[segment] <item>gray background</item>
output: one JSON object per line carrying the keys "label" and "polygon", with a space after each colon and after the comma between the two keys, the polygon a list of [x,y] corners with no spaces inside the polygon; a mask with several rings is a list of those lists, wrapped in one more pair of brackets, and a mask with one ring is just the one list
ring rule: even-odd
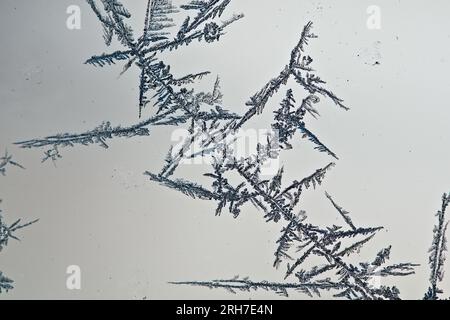
{"label": "gray background", "polygon": [[[237,274],[259,280],[282,281],[282,270],[272,269],[275,243],[282,225],[266,224],[255,209],[247,206],[238,221],[226,214],[215,218],[213,203],[193,200],[148,181],[142,174],[146,170],[157,172],[170,143],[171,128],[156,129],[149,138],[111,141],[108,152],[96,146],[62,149],[63,158],[54,167],[50,161],[41,165],[42,150],[20,150],[10,144],[16,141],[61,132],[78,132],[93,128],[105,119],[117,124],[132,124],[137,118],[137,69],[118,78],[122,65],[98,70],[82,64],[91,55],[114,50],[103,45],[101,27],[89,7],[82,1],[48,1],[0,0],[0,21],[0,149],[7,148],[28,170],[9,169],[7,177],[0,177],[0,196],[5,217],[9,222],[18,217],[41,219],[39,223],[21,233],[22,242],[13,242],[0,256],[0,269],[16,281],[14,290],[0,298],[93,298],[161,299],[176,298],[235,298],[224,291],[168,285],[167,281],[230,278]],[[448,1],[362,1],[234,0],[226,13],[245,12],[246,18],[232,26],[220,42],[205,46],[195,44],[166,56],[176,74],[208,70],[214,73],[202,82],[203,88],[211,88],[215,74],[220,74],[225,106],[243,114],[246,100],[282,69],[306,21],[312,20],[319,39],[312,41],[308,51],[315,60],[314,67],[331,88],[352,108],[348,113],[340,110],[325,99],[320,106],[322,117],[309,126],[341,157],[337,167],[329,174],[323,186],[306,194],[302,204],[314,223],[340,223],[323,194],[326,189],[352,214],[354,222],[363,226],[382,225],[386,227],[361,254],[361,259],[372,259],[377,250],[392,243],[392,262],[412,261],[421,264],[415,276],[395,280],[405,299],[421,298],[427,287],[428,272],[427,259],[435,213],[440,205],[440,196],[450,187],[450,138],[448,127],[450,116],[447,99],[449,86],[450,26]],[[290,179],[300,178],[327,164],[330,159],[312,150],[312,146],[296,137],[296,151],[284,154],[282,160]],[[78,264],[82,271],[82,291],[68,291],[65,286],[67,265]],[[78,3],[82,10],[82,29],[73,31],[66,29],[66,7]],[[373,4],[381,7],[382,30],[367,30],[367,7]],[[141,29],[146,1],[123,1],[133,14],[135,30]],[[271,298],[273,293],[240,293],[237,298]],[[281,99],[281,94],[272,100],[266,114],[268,118]],[[203,168],[188,166],[180,172],[194,176]],[[443,286],[448,288],[450,280],[447,276]]]}

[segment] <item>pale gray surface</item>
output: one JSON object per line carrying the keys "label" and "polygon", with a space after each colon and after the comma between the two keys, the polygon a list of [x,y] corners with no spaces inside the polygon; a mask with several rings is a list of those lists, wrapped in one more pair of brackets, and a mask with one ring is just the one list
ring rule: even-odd
{"label": "pale gray surface", "polygon": [[[42,150],[20,150],[10,144],[16,141],[61,132],[77,132],[93,128],[105,119],[117,124],[132,124],[137,118],[137,73],[135,69],[118,79],[121,67],[98,69],[81,64],[91,55],[109,51],[102,42],[100,25],[86,4],[80,1],[37,1],[1,0],[0,5],[1,70],[0,75],[0,149],[7,147],[28,170],[9,169],[7,177],[0,177],[0,196],[6,219],[12,221],[18,217],[42,219],[39,223],[21,233],[22,243],[12,243],[0,256],[0,269],[16,281],[16,289],[0,298],[95,298],[236,298],[224,291],[168,285],[166,281],[230,278],[237,274],[259,280],[282,280],[282,272],[272,268],[275,241],[282,226],[265,223],[257,211],[248,206],[238,221],[225,214],[215,218],[213,204],[191,199],[150,182],[142,174],[145,170],[158,171],[170,142],[171,128],[158,129],[149,137],[111,142],[108,152],[96,146],[61,150],[64,158],[54,167],[50,161],[41,165]],[[227,13],[246,13],[246,18],[231,27],[221,42],[206,46],[195,44],[168,56],[177,74],[207,70],[221,76],[225,103],[241,114],[249,96],[280,71],[306,22],[312,20],[319,38],[312,42],[309,51],[314,58],[315,69],[352,110],[344,113],[326,100],[320,106],[322,117],[312,128],[342,158],[317,192],[308,192],[303,201],[305,208],[316,222],[338,222],[337,217],[323,196],[324,189],[333,194],[337,202],[353,213],[354,222],[363,225],[382,225],[386,227],[361,254],[372,258],[378,248],[392,244],[393,262],[411,261],[422,264],[416,275],[396,281],[405,298],[421,298],[427,287],[428,269],[426,265],[435,211],[439,208],[441,194],[450,189],[450,137],[448,127],[450,112],[447,99],[450,67],[449,1],[362,1],[234,0]],[[282,159],[290,178],[300,178],[331,160],[313,151],[310,144],[297,142],[297,152],[285,154]],[[82,31],[69,31],[65,25],[67,5],[79,3],[82,9]],[[66,267],[73,263],[82,268],[82,291],[70,291],[65,288]],[[382,11],[382,30],[366,29],[367,5],[378,4]],[[135,30],[140,30],[146,1],[124,1],[134,15]],[[269,298],[273,296],[261,293],[239,294],[237,298]],[[182,170],[194,176],[199,167],[189,167]],[[214,80],[213,75],[202,82],[209,89]],[[277,96],[269,106],[276,107],[282,96]],[[449,288],[448,276],[443,286]]]}

